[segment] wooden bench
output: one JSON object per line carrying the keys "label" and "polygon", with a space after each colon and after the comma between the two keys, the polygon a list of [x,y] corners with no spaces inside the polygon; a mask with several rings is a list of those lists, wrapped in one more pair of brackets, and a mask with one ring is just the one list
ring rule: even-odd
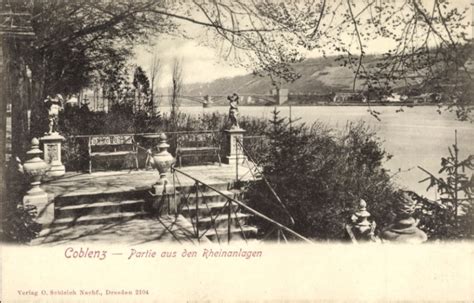
{"label": "wooden bench", "polygon": [[177,134],[177,139],[176,156],[178,160],[179,167],[183,166],[182,165],[182,157],[194,157],[206,155],[211,155],[216,156],[220,166],[221,164],[220,149],[220,143],[218,140],[216,132],[196,132],[194,133],[187,133]]}
{"label": "wooden bench", "polygon": [[92,173],[92,163],[93,159],[99,158],[112,157],[124,157],[133,156],[135,160],[136,170],[138,168],[137,145],[133,135],[125,135],[119,134],[117,135],[98,135],[88,136],[88,145],[89,167],[89,173]]}

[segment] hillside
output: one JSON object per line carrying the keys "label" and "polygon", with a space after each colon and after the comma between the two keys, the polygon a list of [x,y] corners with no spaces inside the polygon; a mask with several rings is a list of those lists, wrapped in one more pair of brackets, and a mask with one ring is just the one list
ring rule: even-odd
{"label": "hillside", "polygon": [[[341,91],[352,90],[354,74],[349,68],[340,66],[340,62],[338,62],[334,56],[329,58],[311,58],[299,63],[293,65],[295,71],[302,76],[292,83],[286,84],[283,86],[289,89],[290,93],[304,93],[324,94],[336,91]],[[241,94],[268,94],[272,88],[271,80],[267,77],[258,76],[251,74],[227,78],[221,78],[209,83],[199,83],[187,85],[185,89],[185,94],[190,95],[227,95],[234,92]],[[366,62],[369,66],[374,64],[378,61],[376,57],[369,57]],[[356,85],[356,89],[361,85],[360,80]]]}

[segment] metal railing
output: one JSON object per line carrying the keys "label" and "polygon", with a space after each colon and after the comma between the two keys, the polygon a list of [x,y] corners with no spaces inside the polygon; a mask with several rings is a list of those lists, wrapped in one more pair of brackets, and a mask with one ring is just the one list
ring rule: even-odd
{"label": "metal railing", "polygon": [[[172,168],[174,195],[177,196],[177,188],[184,188],[179,179],[179,174],[193,181],[194,192],[190,191],[180,197],[181,202],[176,215],[182,214],[184,208],[190,214],[194,211],[194,218],[190,215],[193,228],[194,237],[200,242],[205,237],[213,232],[219,244],[223,242],[222,235],[225,235],[228,244],[237,230],[240,233],[244,241],[248,242],[249,239],[246,234],[250,227],[245,225],[239,221],[241,211],[245,211],[249,215],[257,217],[273,227],[271,230],[263,236],[260,240],[266,240],[276,232],[277,240],[280,244],[281,240],[287,243],[289,238],[292,238],[309,243],[313,242],[284,225],[255,210],[242,202],[232,197],[213,186],[206,183],[175,167]],[[205,198],[200,203],[200,194],[202,198],[204,190],[216,193],[226,201],[213,216],[211,207]],[[209,226],[200,230],[200,215],[201,209],[205,209],[209,214],[207,221],[210,219]],[[225,230],[218,228],[218,223],[221,215],[226,216],[227,221]],[[190,198],[192,194],[196,194],[194,204],[190,204]],[[234,220],[236,226],[231,225]],[[234,226],[238,228],[233,230]]]}
{"label": "metal railing", "polygon": [[[282,209],[284,211],[290,222],[291,226],[294,226],[295,222],[293,217],[288,210],[285,204],[278,195],[272,186],[259,167],[260,162],[256,162],[254,156],[245,148],[243,143],[236,137],[236,142],[245,155],[244,160],[245,161],[253,166],[253,167],[248,170],[252,175],[256,179],[262,179],[265,184],[271,193],[277,203]],[[248,160],[248,159],[250,159],[250,164]],[[237,177],[238,175],[238,169],[237,171]]]}

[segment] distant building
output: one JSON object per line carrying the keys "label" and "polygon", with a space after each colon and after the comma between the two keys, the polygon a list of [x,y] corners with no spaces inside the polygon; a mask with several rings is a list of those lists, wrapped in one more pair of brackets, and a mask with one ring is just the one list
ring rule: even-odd
{"label": "distant building", "polygon": [[392,102],[394,103],[399,102],[403,102],[407,100],[407,96],[395,93],[390,94],[392,95],[386,96],[385,101],[388,102]]}
{"label": "distant building", "polygon": [[430,103],[437,102],[441,100],[441,95],[436,93],[424,93],[417,96],[414,96],[410,98],[415,104],[424,103]]}
{"label": "distant building", "polygon": [[336,92],[333,98],[333,102],[336,103],[355,102],[366,102],[366,97],[362,94],[358,92]]}

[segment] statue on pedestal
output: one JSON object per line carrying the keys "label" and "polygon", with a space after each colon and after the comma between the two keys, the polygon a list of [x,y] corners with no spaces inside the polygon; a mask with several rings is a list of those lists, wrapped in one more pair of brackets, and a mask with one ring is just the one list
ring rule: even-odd
{"label": "statue on pedestal", "polygon": [[54,97],[48,96],[44,101],[44,102],[48,109],[49,129],[40,140],[43,145],[43,159],[50,167],[46,174],[49,177],[58,177],[65,174],[65,168],[61,160],[61,145],[65,138],[58,133],[58,125],[59,111],[61,110],[63,102],[63,98],[60,94],[56,94]]}
{"label": "statue on pedestal", "polygon": [[49,129],[49,131],[45,134],[50,134],[57,133],[58,123],[59,112],[62,107],[63,98],[60,94],[56,94],[54,97],[48,96],[47,97],[44,101],[44,102],[48,109]]}
{"label": "statue on pedestal", "polygon": [[239,129],[238,117],[239,113],[238,109],[239,97],[235,92],[233,95],[227,97],[230,106],[229,111],[229,119],[231,124],[230,128],[233,129]]}

